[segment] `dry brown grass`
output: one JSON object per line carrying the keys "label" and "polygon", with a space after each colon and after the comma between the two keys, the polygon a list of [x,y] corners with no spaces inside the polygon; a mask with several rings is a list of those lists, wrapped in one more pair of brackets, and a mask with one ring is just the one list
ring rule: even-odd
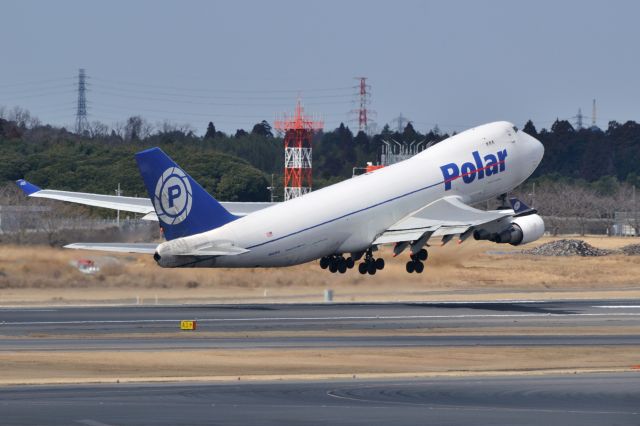
{"label": "dry brown grass", "polygon": [[35,383],[161,379],[178,380],[200,378],[206,379],[269,378],[359,376],[425,375],[443,373],[455,373],[460,374],[513,372],[524,373],[565,370],[629,370],[640,362],[640,347],[480,347],[472,348],[464,347],[453,350],[446,348],[379,348],[375,350],[354,348],[325,349],[223,350],[165,351],[158,353],[142,351],[112,352],[95,351],[85,352],[36,352],[0,353],[0,383]]}
{"label": "dry brown grass", "polygon": [[[527,327],[446,327],[432,326],[424,328],[406,329],[393,329],[341,330],[332,329],[324,330],[287,330],[233,331],[204,331],[200,330],[188,336],[190,340],[269,338],[296,337],[324,337],[328,338],[345,337],[357,337],[420,336],[424,337],[433,336],[495,336],[512,335],[535,336],[585,336],[604,335],[609,336],[618,335],[623,336],[640,334],[640,325],[619,325],[583,325],[579,326]],[[83,339],[90,341],[94,339],[185,339],[185,331],[167,332],[158,332],[140,331],[123,333],[99,333],[83,335]],[[66,334],[57,330],[52,332],[48,331],[33,332],[26,335],[4,334],[0,333],[0,341],[17,341],[36,338],[57,339],[77,339],[78,334]]]}
{"label": "dry brown grass", "polygon": [[[483,242],[468,241],[461,245],[451,243],[444,247],[432,247],[424,274],[407,274],[404,270],[406,254],[392,260],[388,248],[381,251],[387,262],[386,269],[374,276],[363,276],[354,271],[341,275],[322,271],[315,262],[290,268],[266,269],[160,269],[149,256],[121,255],[106,255],[45,247],[0,246],[0,304],[39,303],[129,303],[140,297],[147,303],[154,302],[156,295],[161,302],[290,301],[319,301],[325,288],[335,289],[337,301],[451,299],[520,297],[523,292],[539,298],[541,294],[562,294],[566,297],[580,297],[586,291],[598,292],[598,297],[638,297],[640,293],[640,258],[621,255],[593,258],[534,257],[518,254],[520,248]],[[91,258],[102,266],[101,273],[92,276],[82,274],[68,264],[79,258]],[[587,242],[599,248],[619,248],[636,240],[625,238],[588,237]],[[548,242],[554,238],[544,238],[536,244]]]}

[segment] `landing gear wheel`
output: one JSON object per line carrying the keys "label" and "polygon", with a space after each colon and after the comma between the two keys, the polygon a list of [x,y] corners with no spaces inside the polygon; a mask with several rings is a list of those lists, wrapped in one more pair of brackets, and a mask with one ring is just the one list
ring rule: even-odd
{"label": "landing gear wheel", "polygon": [[331,273],[334,273],[338,271],[338,263],[333,258],[330,263],[328,268]]}
{"label": "landing gear wheel", "polygon": [[385,263],[384,259],[380,258],[379,258],[375,260],[375,266],[377,270],[380,270],[384,269]]}
{"label": "landing gear wheel", "polygon": [[427,250],[423,248],[417,254],[417,258],[422,261],[423,261],[427,260],[428,256],[428,254]]}
{"label": "landing gear wheel", "polygon": [[320,267],[323,269],[327,269],[329,266],[330,262],[329,258],[325,257],[322,257],[320,260]]}
{"label": "landing gear wheel", "polygon": [[419,274],[423,272],[424,268],[424,264],[422,262],[418,261],[416,261],[414,266],[415,272]]}
{"label": "landing gear wheel", "polygon": [[367,265],[367,272],[371,275],[375,275],[376,271],[377,271],[376,266],[374,262],[368,262]]}
{"label": "landing gear wheel", "polygon": [[368,272],[367,264],[363,262],[358,265],[358,269],[359,273],[364,275],[365,274]]}
{"label": "landing gear wheel", "polygon": [[348,269],[352,269],[354,267],[355,263],[355,262],[352,257],[350,257],[346,259],[346,265]]}
{"label": "landing gear wheel", "polygon": [[415,269],[415,263],[412,261],[408,261],[406,265],[406,271],[409,273],[413,273]]}

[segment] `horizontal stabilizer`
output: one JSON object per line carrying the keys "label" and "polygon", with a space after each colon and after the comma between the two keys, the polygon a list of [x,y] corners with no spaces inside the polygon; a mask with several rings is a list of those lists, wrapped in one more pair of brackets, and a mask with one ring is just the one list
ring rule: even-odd
{"label": "horizontal stabilizer", "polygon": [[230,256],[237,255],[249,252],[249,250],[243,248],[235,247],[234,248],[228,247],[211,247],[211,248],[199,250],[182,254],[180,255],[197,256]]}
{"label": "horizontal stabilizer", "polygon": [[83,250],[89,250],[113,252],[128,253],[155,254],[158,244],[154,243],[74,243],[64,246],[65,248]]}
{"label": "horizontal stabilizer", "polygon": [[190,247],[184,245],[182,241],[178,240],[177,242],[169,241],[161,244],[158,248],[158,253],[162,256],[168,255],[177,256],[230,256],[237,255],[249,252],[249,250],[242,247],[235,246],[233,242],[225,240],[213,241],[207,241]]}

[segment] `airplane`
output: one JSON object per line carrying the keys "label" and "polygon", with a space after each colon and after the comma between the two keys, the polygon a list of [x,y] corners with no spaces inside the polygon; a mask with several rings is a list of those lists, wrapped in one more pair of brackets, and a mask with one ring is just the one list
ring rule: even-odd
{"label": "airplane", "polygon": [[458,244],[469,238],[519,245],[537,240],[545,232],[544,222],[535,209],[514,198],[510,199],[511,207],[487,211],[474,208],[469,205],[504,195],[526,180],[538,166],[544,154],[544,147],[539,141],[505,121],[482,125],[457,134],[404,161],[352,178],[281,203],[219,203],[159,148],[147,149],[134,155],[150,199],[41,189],[23,179],[16,182],[28,196],[53,199],[144,214],[144,219],[159,221],[166,241],[158,243],[73,243],[65,248],[150,254],[161,267],[250,268],[291,266],[319,259],[320,267],[334,273],[344,273],[359,261],[358,272],[373,275],[384,268],[384,259],[373,257],[379,245],[393,244],[393,257],[408,249],[407,273],[423,273],[429,240],[439,236],[443,245],[457,236]]}

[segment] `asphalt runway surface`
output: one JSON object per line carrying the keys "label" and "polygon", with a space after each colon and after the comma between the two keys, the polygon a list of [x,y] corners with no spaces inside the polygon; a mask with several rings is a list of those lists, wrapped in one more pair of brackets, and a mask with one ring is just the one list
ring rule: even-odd
{"label": "asphalt runway surface", "polygon": [[158,425],[468,425],[582,425],[640,425],[640,373],[568,376],[457,378],[400,381],[284,382],[224,384],[85,385],[29,387],[12,387],[0,389],[0,420],[3,425],[80,425],[91,426]]}
{"label": "asphalt runway surface", "polygon": [[[59,386],[9,386],[0,388],[0,425],[197,425],[201,424],[248,425],[412,425],[416,424],[445,425],[491,424],[496,425],[640,425],[640,370],[621,373],[533,376],[446,378],[411,380],[368,380],[300,382],[267,382],[69,385]],[[304,304],[64,307],[40,308],[0,308],[0,351],[147,350],[157,351],[181,349],[252,348],[423,347],[510,346],[640,346],[640,333],[633,333],[640,325],[640,301],[518,301],[487,303]],[[623,326],[627,332],[567,333],[571,328],[606,327],[608,331]],[[197,320],[198,331],[178,333],[179,320]],[[498,329],[502,332],[482,335],[482,329]],[[447,328],[448,334],[422,333]],[[553,334],[559,326],[566,331],[562,336]]]}
{"label": "asphalt runway surface", "polygon": [[[536,346],[553,345],[576,346],[611,345],[640,345],[640,335],[619,333],[590,335],[582,333],[574,335],[554,335],[551,331],[558,327],[606,326],[611,327],[640,326],[640,301],[563,301],[545,302],[523,301],[484,303],[321,304],[224,305],[68,307],[52,308],[0,308],[0,335],[14,338],[0,340],[0,350],[139,350],[235,348],[421,347],[426,346]],[[375,334],[370,331],[436,331],[441,327],[451,330],[473,328],[477,333],[447,335],[411,335]],[[196,320],[198,331],[184,332],[177,336],[180,320]],[[492,327],[504,328],[500,335],[478,335],[478,331]],[[203,332],[236,333],[231,337],[219,336],[202,338]],[[539,335],[522,333],[522,328],[539,330]],[[323,332],[314,337],[313,332]],[[348,336],[339,334],[349,332]],[[168,332],[175,334],[167,337]]]}

